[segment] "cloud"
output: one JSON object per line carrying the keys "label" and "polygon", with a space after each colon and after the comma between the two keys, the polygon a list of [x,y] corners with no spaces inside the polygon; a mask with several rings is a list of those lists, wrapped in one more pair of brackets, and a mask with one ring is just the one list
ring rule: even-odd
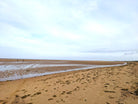
{"label": "cloud", "polygon": [[[0,48],[2,49],[2,53],[0,57],[11,57],[11,52],[4,52],[9,49],[13,51],[19,55],[14,54],[13,57],[18,57],[45,58],[56,58],[63,59],[61,58],[72,59],[94,59],[102,59],[109,60],[108,55],[111,56],[111,59],[121,60],[134,59],[132,58],[138,59],[138,55],[134,54],[128,54],[130,55],[120,53],[123,49],[127,51],[123,53],[127,53],[128,50],[133,52],[138,50],[137,46],[138,44],[137,28],[138,24],[138,14],[137,16],[138,11],[137,7],[138,2],[135,0],[131,1],[127,0],[112,0],[114,1],[107,0],[103,1],[99,0],[65,0],[67,1],[61,0],[26,0],[5,0],[0,2]],[[100,49],[100,54],[95,55],[95,54],[85,52],[92,51],[96,51]],[[114,54],[110,54],[112,49],[114,50]],[[109,54],[104,54],[107,52]],[[25,55],[28,53],[30,55]]]}

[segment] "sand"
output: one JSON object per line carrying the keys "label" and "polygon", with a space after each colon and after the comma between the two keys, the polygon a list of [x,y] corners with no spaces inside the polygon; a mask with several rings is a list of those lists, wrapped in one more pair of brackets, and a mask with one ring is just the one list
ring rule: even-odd
{"label": "sand", "polygon": [[[0,104],[138,104],[138,62],[128,62],[128,64],[124,66],[120,66],[104,68],[98,68],[86,70],[68,72],[55,74],[25,79],[23,79],[11,81],[0,82]],[[114,64],[111,62],[93,62],[99,64]],[[91,62],[82,62],[87,64],[88,63],[90,64]],[[78,60],[76,63],[80,63]]]}
{"label": "sand", "polygon": [[0,81],[12,80],[19,79],[28,78],[38,76],[46,75],[55,73],[68,72],[68,71],[90,69],[100,67],[108,67],[115,66],[125,64],[127,63],[119,62],[105,62],[99,61],[101,62],[91,61],[78,61],[60,60],[26,60],[22,59],[14,60],[6,59],[4,60],[0,60]]}

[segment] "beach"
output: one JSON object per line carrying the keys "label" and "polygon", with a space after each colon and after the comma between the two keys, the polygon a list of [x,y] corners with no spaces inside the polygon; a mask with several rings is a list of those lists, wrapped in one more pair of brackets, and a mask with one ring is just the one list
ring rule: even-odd
{"label": "beach", "polygon": [[[22,79],[6,81],[1,81],[0,84],[0,104],[137,104],[138,102],[138,62],[127,62],[127,65],[110,67],[98,68],[82,70],[72,71],[62,73],[58,73],[35,77]],[[121,64],[125,62],[101,62],[79,61],[68,61],[67,63],[74,64],[83,64],[106,65]],[[61,61],[63,62],[57,61],[61,64],[65,63],[67,62],[63,61]],[[26,62],[26,59],[22,61]],[[22,60],[17,60],[20,62]]]}

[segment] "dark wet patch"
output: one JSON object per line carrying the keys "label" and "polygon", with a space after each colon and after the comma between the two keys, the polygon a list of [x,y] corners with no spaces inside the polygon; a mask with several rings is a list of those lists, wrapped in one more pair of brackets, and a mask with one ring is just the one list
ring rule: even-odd
{"label": "dark wet patch", "polygon": [[33,88],[36,89],[37,89],[37,87]]}
{"label": "dark wet patch", "polygon": [[8,102],[4,102],[1,104],[6,104]]}
{"label": "dark wet patch", "polygon": [[84,99],[85,103],[87,100],[88,99]]}
{"label": "dark wet patch", "polygon": [[134,93],[137,97],[138,96],[138,89],[134,91]]}
{"label": "dark wet patch", "polygon": [[25,95],[21,97],[23,99],[31,95],[29,94],[27,95]]}
{"label": "dark wet patch", "polygon": [[129,82],[126,82],[126,84],[129,84]]}
{"label": "dark wet patch", "polygon": [[15,95],[15,97],[19,97],[19,95]]}
{"label": "dark wet patch", "polygon": [[67,92],[67,94],[72,94],[72,91],[68,91],[70,92]]}
{"label": "dark wet patch", "polygon": [[27,92],[25,89],[21,90],[25,93]]}
{"label": "dark wet patch", "polygon": [[110,96],[109,95],[109,99],[114,99],[114,97]]}
{"label": "dark wet patch", "polygon": [[108,90],[104,91],[104,92],[109,93],[115,93],[115,91],[106,91]]}
{"label": "dark wet patch", "polygon": [[62,102],[66,102],[62,99],[61,100]]}
{"label": "dark wet patch", "polygon": [[5,100],[0,100],[0,103],[4,101]]}
{"label": "dark wet patch", "polygon": [[79,86],[77,86],[77,87],[72,90],[75,91],[79,90]]}
{"label": "dark wet patch", "polygon": [[64,83],[68,84],[72,83],[68,80]]}
{"label": "dark wet patch", "polygon": [[105,83],[105,85],[109,85],[109,83]]}
{"label": "dark wet patch", "polygon": [[34,97],[33,96],[41,94],[41,92],[37,92],[35,93],[30,97]]}
{"label": "dark wet patch", "polygon": [[53,98],[49,98],[48,100],[51,101],[49,100],[53,100]]}
{"label": "dark wet patch", "polygon": [[120,89],[123,91],[128,91],[128,89]]}
{"label": "dark wet patch", "polygon": [[6,104],[7,102],[3,100],[0,100],[0,104]]}
{"label": "dark wet patch", "polygon": [[53,97],[58,97],[55,95],[53,95]]}
{"label": "dark wet patch", "polygon": [[63,93],[64,95],[66,91],[63,91],[61,94],[63,95]]}

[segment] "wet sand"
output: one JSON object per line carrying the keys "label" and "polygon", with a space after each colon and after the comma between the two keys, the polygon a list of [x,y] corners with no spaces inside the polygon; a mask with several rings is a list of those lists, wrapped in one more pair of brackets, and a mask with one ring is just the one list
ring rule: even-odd
{"label": "wet sand", "polygon": [[124,62],[106,62],[98,61],[100,62],[92,61],[78,61],[60,60],[28,60],[20,59],[14,60],[7,59],[3,60],[0,60],[0,81],[14,80],[19,79],[34,77],[39,76],[45,75],[58,73],[65,72],[73,71],[78,70],[83,70],[95,68],[102,67],[110,67],[117,66],[117,65],[121,66],[127,64]]}
{"label": "wet sand", "polygon": [[[0,82],[0,104],[138,104],[138,62],[128,62],[128,64],[124,66],[120,66],[104,68],[99,68],[84,70],[68,72],[49,75],[25,79],[16,80],[12,81]],[[102,64],[113,64],[115,63],[109,62],[94,62],[93,63]],[[85,63],[92,63],[92,62],[82,62]],[[78,63],[82,63],[78,61],[74,64]]]}
{"label": "wet sand", "polygon": [[42,63],[40,64],[46,63],[44,64],[48,63],[46,64],[52,64],[53,62],[53,64],[57,63],[61,64],[62,63],[66,64],[64,63],[73,64],[87,64],[91,65],[89,64],[94,65],[111,65],[124,63],[125,62],[117,61],[79,61],[75,60],[77,61],[69,60],[40,60],[26,59],[1,59],[0,57],[0,64],[3,64],[3,62],[7,62],[11,63],[14,62],[16,64],[25,63],[25,62],[29,63],[27,62],[33,63],[31,62],[36,63]]}

